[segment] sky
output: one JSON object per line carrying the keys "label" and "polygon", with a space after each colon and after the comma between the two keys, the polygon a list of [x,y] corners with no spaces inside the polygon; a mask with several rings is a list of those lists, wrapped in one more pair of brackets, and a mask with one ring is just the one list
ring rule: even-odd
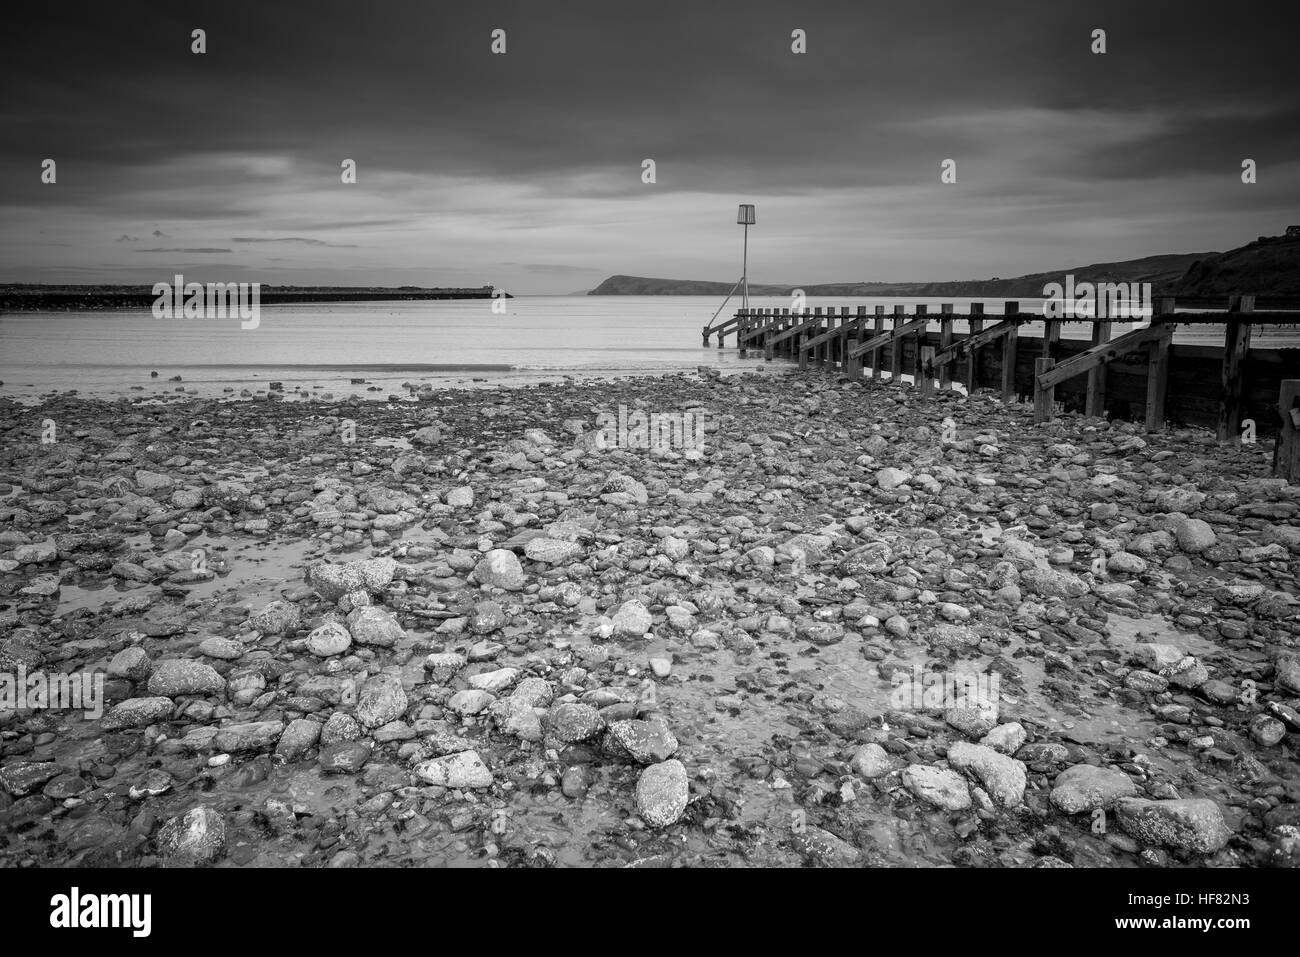
{"label": "sky", "polygon": [[[271,2],[126,2],[10,5],[0,50],[0,282],[152,284],[182,272],[189,281],[259,281],[270,284],[497,286],[515,294],[563,294],[591,288],[611,274],[734,281],[741,273],[742,231],[735,206],[754,202],[758,220],[748,233],[751,283],[950,280],[1003,277],[1158,254],[1226,250],[1300,222],[1300,85],[1293,78],[1292,0],[1284,2],[919,0],[832,2],[564,0],[275,3]],[[1256,161],[1256,183],[1242,183],[1242,160]],[[192,30],[205,30],[206,53],[192,53]],[[505,30],[505,54],[492,53],[493,30]],[[342,162],[356,162],[356,183],[343,183]],[[1095,29],[1105,29],[1105,54],[1092,53]],[[42,182],[44,160],[54,159],[55,183]],[[947,159],[955,162],[955,183],[940,180]],[[793,52],[795,30],[805,35],[806,53]],[[645,182],[644,160],[654,160],[654,183]]]}

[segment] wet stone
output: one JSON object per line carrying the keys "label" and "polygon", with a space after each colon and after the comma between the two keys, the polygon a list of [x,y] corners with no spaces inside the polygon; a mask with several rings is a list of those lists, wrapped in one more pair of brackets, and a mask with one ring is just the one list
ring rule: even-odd
{"label": "wet stone", "polygon": [[196,660],[184,659],[172,659],[158,662],[148,682],[148,689],[152,695],[171,697],[186,695],[203,695],[219,693],[225,689],[226,682],[212,667]]}
{"label": "wet stone", "polygon": [[647,767],[642,771],[636,786],[635,802],[638,815],[651,827],[658,828],[670,826],[680,819],[686,808],[689,797],[689,784],[685,767],[676,758]]}
{"label": "wet stone", "polygon": [[370,758],[370,747],[360,741],[344,741],[325,745],[320,748],[319,763],[322,774],[357,774]]}
{"label": "wet stone", "polygon": [[911,765],[903,771],[902,780],[905,787],[919,799],[944,810],[952,811],[963,810],[971,806],[971,797],[965,779],[955,771],[924,765]]}
{"label": "wet stone", "polygon": [[1229,840],[1231,833],[1217,804],[1209,799],[1153,800],[1131,797],[1120,799],[1116,806],[1117,819],[1124,831],[1144,844],[1178,848],[1201,854],[1209,854],[1221,849]]}
{"label": "wet stone", "polygon": [[1080,764],[1068,768],[1056,777],[1050,796],[1051,803],[1065,814],[1079,814],[1100,808],[1110,811],[1119,799],[1137,795],[1138,788],[1129,776],[1120,770],[1087,764]]}
{"label": "wet stone", "polygon": [[390,675],[378,675],[365,682],[359,693],[355,713],[356,718],[363,726],[373,729],[395,720],[403,714],[407,708],[408,700],[400,679]]}
{"label": "wet stone", "polygon": [[471,750],[431,759],[416,766],[414,770],[417,777],[429,784],[458,789],[466,788],[475,789],[490,787],[493,782],[493,775],[476,752]]}
{"label": "wet stone", "polygon": [[103,718],[103,725],[106,730],[113,730],[144,727],[171,718],[175,710],[175,703],[168,697],[157,696],[151,697],[127,699],[114,706]]}
{"label": "wet stone", "polygon": [[159,830],[155,842],[161,855],[170,863],[182,866],[191,866],[213,862],[223,854],[226,846],[226,826],[222,815],[213,808],[201,805],[188,811],[182,816],[170,819]]}
{"label": "wet stone", "polygon": [[0,768],[0,788],[13,797],[23,797],[39,790],[49,781],[64,773],[66,769],[52,762],[15,761]]}
{"label": "wet stone", "polygon": [[663,717],[656,715],[643,720],[623,720],[610,722],[606,733],[609,740],[606,748],[617,754],[624,755],[641,764],[661,763],[671,757],[678,750],[678,741]]}

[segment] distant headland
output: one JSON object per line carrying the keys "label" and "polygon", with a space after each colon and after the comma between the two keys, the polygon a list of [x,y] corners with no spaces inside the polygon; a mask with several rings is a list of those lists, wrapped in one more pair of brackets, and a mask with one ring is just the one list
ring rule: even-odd
{"label": "distant headland", "polygon": [[[875,297],[935,297],[1042,298],[1044,285],[1071,273],[1077,282],[1151,282],[1155,295],[1195,299],[1224,296],[1245,291],[1264,297],[1300,297],[1300,227],[1292,227],[1282,236],[1264,237],[1231,251],[1157,255],[1133,260],[1070,267],[1016,277],[934,282],[898,282],[866,281],[800,284],[749,284],[750,296],[787,296],[798,287],[808,296]],[[732,282],[668,279],[613,275],[587,295],[649,295],[724,296],[732,289]]]}

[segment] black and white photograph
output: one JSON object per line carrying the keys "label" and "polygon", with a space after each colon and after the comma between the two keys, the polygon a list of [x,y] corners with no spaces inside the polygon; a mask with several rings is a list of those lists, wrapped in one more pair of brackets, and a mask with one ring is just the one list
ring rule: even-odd
{"label": "black and white photograph", "polygon": [[[1000,893],[1083,895],[1079,930],[1109,941],[1171,929],[1226,945],[1285,917],[1273,871],[1300,866],[1300,106],[1293,3],[1148,0],[718,0],[129,1],[11,4],[0,41],[0,882],[38,897],[23,926],[169,940],[188,887],[312,908],[414,869],[469,871],[857,871],[842,892],[903,916],[926,885],[1001,910]],[[600,899],[531,874],[518,889],[548,905]]]}

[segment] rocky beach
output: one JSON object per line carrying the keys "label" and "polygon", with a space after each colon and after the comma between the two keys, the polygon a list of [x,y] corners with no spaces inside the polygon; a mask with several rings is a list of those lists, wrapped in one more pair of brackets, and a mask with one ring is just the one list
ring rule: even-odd
{"label": "rocky beach", "polygon": [[[0,674],[103,676],[102,713],[42,706],[0,709],[0,866],[1006,866],[1297,866],[1300,858],[1300,488],[1269,477],[1267,444],[1222,446],[1200,429],[1146,435],[1137,424],[1066,415],[1034,427],[1031,407],[947,391],[923,401],[915,390],[821,375],[700,372],[472,391],[413,386],[383,402],[261,391],[242,398],[144,397],[106,401],[61,392],[27,405],[0,399]],[[611,448],[596,439],[596,420],[620,409],[705,416],[703,448]],[[900,679],[920,673],[993,679],[994,694],[974,702],[899,698]]]}

